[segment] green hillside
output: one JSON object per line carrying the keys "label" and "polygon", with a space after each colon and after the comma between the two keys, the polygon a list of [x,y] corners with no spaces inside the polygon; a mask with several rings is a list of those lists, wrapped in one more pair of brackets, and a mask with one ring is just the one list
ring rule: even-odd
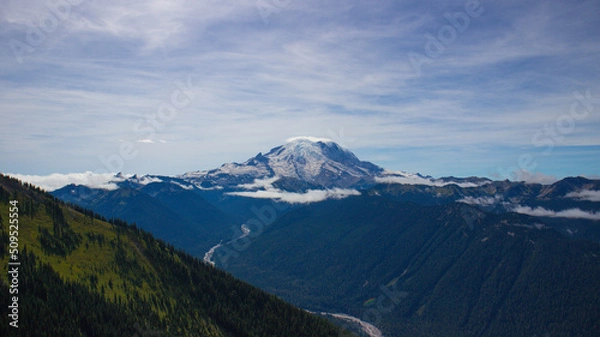
{"label": "green hillside", "polygon": [[[67,206],[50,195],[19,181],[0,175],[0,265],[4,276],[0,280],[0,302],[3,308],[0,320],[0,335],[5,336],[257,336],[343,336],[350,335],[327,321],[292,306],[275,297],[237,280],[227,273],[215,269],[136,228],[118,220],[105,221],[91,212]],[[18,308],[18,318],[8,314],[15,311],[15,303]],[[18,277],[8,272],[18,268]],[[18,213],[18,228],[10,226],[15,224]],[[8,250],[16,247],[18,241],[18,252]],[[17,267],[8,262],[21,263]]]}

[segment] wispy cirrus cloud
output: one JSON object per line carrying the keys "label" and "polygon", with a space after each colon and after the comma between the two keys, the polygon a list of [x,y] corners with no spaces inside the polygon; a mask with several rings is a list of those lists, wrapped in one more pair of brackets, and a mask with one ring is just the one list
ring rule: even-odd
{"label": "wispy cirrus cloud", "polygon": [[[506,3],[481,1],[485,13],[471,20],[467,29],[417,76],[407,58],[409,51],[424,52],[427,34],[434,34],[448,22],[444,15],[464,10],[464,1],[439,3],[382,1],[375,5],[358,1],[296,2],[270,17],[265,26],[254,1],[131,1],[125,2],[109,1],[81,1],[31,52],[26,51],[19,65],[10,46],[0,50],[0,109],[11,112],[0,127],[0,133],[20,148],[21,155],[7,147],[0,149],[3,158],[15,158],[1,167],[3,171],[39,173],[97,170],[99,155],[115,154],[124,141],[139,144],[140,155],[125,163],[125,171],[171,174],[216,167],[225,162],[243,160],[294,135],[326,136],[342,128],[353,141],[350,145],[366,159],[385,158],[380,164],[395,170],[417,169],[425,174],[486,175],[525,152],[537,150],[530,140],[533,134],[569,111],[573,91],[590,89],[595,97],[600,90],[596,74],[600,67],[592,56],[600,52],[595,33],[600,27],[595,15],[599,5],[595,1]],[[551,175],[598,174],[587,169],[600,150],[600,115],[590,114],[566,137],[555,143],[554,160],[541,161],[538,170]],[[151,148],[136,141],[150,138],[134,133],[134,121],[156,113],[157,106],[170,98],[175,80],[191,76],[195,89],[193,101],[168,125],[157,129],[156,138],[167,142]],[[29,26],[49,11],[45,0],[6,1],[0,14],[0,40],[26,42]],[[78,144],[70,151],[56,144]],[[572,162],[557,168],[552,162]],[[33,165],[40,160],[48,165]]]}

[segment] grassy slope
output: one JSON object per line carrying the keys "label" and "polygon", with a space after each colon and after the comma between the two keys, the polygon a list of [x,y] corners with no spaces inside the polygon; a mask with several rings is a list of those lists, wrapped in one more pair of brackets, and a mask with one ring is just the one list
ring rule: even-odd
{"label": "grassy slope", "polygon": [[[19,248],[34,255],[39,265],[47,264],[65,282],[82,286],[92,293],[102,294],[106,302],[113,303],[123,309],[123,314],[149,312],[146,317],[140,317],[140,324],[159,316],[151,325],[168,335],[227,336],[342,336],[346,334],[324,320],[313,316],[209,266],[137,229],[121,224],[113,224],[102,221],[90,214],[83,214],[54,200],[51,196],[0,175],[0,216],[2,220],[0,263],[3,275],[1,284],[8,282],[7,265],[8,259],[7,234],[9,214],[8,200],[19,200]],[[52,253],[41,245],[42,232],[55,233],[55,222],[50,210],[52,205],[59,205],[67,225],[61,230],[79,238],[79,243],[65,254]],[[22,297],[34,296],[34,289],[19,289]],[[21,308],[24,320],[27,314],[27,308]],[[91,314],[95,308],[89,308]]]}

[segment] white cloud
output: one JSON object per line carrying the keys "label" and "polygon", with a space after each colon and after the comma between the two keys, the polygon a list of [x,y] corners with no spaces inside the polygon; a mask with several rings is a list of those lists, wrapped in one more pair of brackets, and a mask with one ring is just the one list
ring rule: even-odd
{"label": "white cloud", "polygon": [[43,189],[49,192],[59,189],[70,184],[83,185],[92,188],[96,188],[108,190],[114,190],[119,188],[115,183],[125,180],[126,177],[122,176],[116,176],[110,173],[104,174],[98,174],[90,172],[83,173],[60,174],[56,173],[45,176],[33,175],[11,174],[6,174],[20,180],[30,183]]}
{"label": "white cloud", "polygon": [[141,143],[154,144],[155,142],[151,139],[140,139],[136,142]]}
{"label": "white cloud", "polygon": [[292,142],[298,140],[307,140],[313,142],[321,142],[326,143],[335,142],[332,140],[327,138],[323,138],[308,136],[299,136],[297,137],[288,138],[286,141],[287,142]]}
{"label": "white cloud", "polygon": [[566,197],[571,198],[596,202],[600,202],[600,190],[580,190],[582,191],[572,192],[567,194]]}
{"label": "white cloud", "polygon": [[[590,55],[598,55],[598,2],[584,0],[566,4],[536,0],[518,6],[497,2],[486,6],[485,14],[471,20],[470,27],[416,76],[406,56],[409,51],[424,53],[426,31],[434,34],[447,22],[443,13],[461,10],[461,6],[449,2],[433,6],[426,2],[383,2],[374,7],[365,1],[298,2],[271,14],[269,26],[263,24],[254,0],[224,1],[114,1],[84,1],[72,7],[69,18],[63,22],[17,64],[8,43],[12,38],[27,43],[28,27],[47,11],[46,0],[5,0],[0,15],[0,39],[7,42],[6,53],[0,54],[0,111],[11,111],[0,125],[0,131],[22,154],[1,143],[0,158],[9,158],[0,171],[39,173],[97,170],[98,156],[118,153],[118,141],[158,140],[149,135],[132,132],[135,120],[156,114],[157,106],[170,100],[174,81],[192,73],[196,89],[193,101],[171,123],[159,123],[154,129],[159,137],[168,137],[169,146],[146,146],[135,160],[128,160],[124,171],[176,174],[202,168],[212,168],[241,156],[243,160],[267,144],[275,146],[292,135],[309,134],[324,136],[343,127],[355,147],[371,153],[384,149],[401,149],[419,145],[428,157],[416,171],[431,174],[436,168],[449,166],[432,154],[442,146],[461,150],[461,159],[478,160],[478,166],[466,165],[444,174],[467,175],[459,170],[488,174],[493,170],[500,146],[516,152],[531,144],[531,136],[546,125],[555,125],[558,117],[568,113],[573,91],[590,89],[594,96],[600,89],[596,75],[599,65]],[[554,141],[553,147],[600,144],[600,115],[592,114],[577,122],[575,132],[544,140]],[[385,166],[404,170],[415,158],[396,156]],[[562,158],[552,158],[574,171],[578,164],[590,174],[597,161],[584,166]],[[488,145],[485,151],[474,153],[462,150],[471,144]],[[520,152],[508,164],[513,166]],[[596,147],[590,157],[598,155]]]}
{"label": "white cloud", "polygon": [[439,180],[432,178],[425,178],[414,174],[404,173],[398,173],[387,171],[384,175],[376,177],[375,178],[376,183],[393,184],[419,185],[436,186],[440,187],[454,184],[463,188],[476,187],[481,185],[470,182],[465,182],[445,181]]}
{"label": "white cloud", "polygon": [[141,185],[147,185],[153,183],[159,183],[163,181],[160,178],[148,175],[139,176],[135,175],[130,180],[135,182]]}
{"label": "white cloud", "polygon": [[569,209],[560,211],[554,211],[550,210],[540,207],[532,208],[528,206],[522,206],[520,205],[513,208],[512,211],[518,213],[541,217],[550,217],[573,218],[593,220],[600,220],[600,213],[585,211],[578,208]]}
{"label": "white cloud", "polygon": [[499,195],[495,195],[494,197],[476,197],[468,196],[463,198],[459,200],[456,201],[458,202],[462,202],[467,204],[483,206],[490,206],[498,203],[503,198]]}
{"label": "white cloud", "polygon": [[231,195],[263,199],[272,199],[283,202],[305,204],[323,201],[329,199],[342,199],[347,197],[360,195],[359,191],[352,189],[346,189],[334,188],[336,189],[318,190],[309,190],[303,193],[288,192],[277,189],[273,189],[243,192],[230,192],[226,194]]}
{"label": "white cloud", "polygon": [[264,179],[255,179],[253,183],[243,184],[238,185],[235,187],[248,190],[261,189],[267,190],[268,189],[272,189],[274,188],[272,184],[279,179],[281,178],[277,176],[272,177]]}

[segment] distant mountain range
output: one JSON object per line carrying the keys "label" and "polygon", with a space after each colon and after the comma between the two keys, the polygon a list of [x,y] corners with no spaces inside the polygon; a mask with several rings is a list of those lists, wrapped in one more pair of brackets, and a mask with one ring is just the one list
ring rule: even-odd
{"label": "distant mountain range", "polygon": [[[177,176],[130,176],[116,175],[101,188],[69,184],[51,193],[58,198],[93,210],[108,218],[122,218],[137,225],[207,261],[311,311],[350,314],[377,325],[385,336],[526,336],[563,335],[596,336],[590,331],[600,331],[598,277],[600,230],[600,180],[572,177],[547,185],[473,177],[462,178],[450,177],[437,178],[403,172],[394,172],[360,160],[350,151],[329,140],[301,136],[241,163],[229,163],[213,170],[188,172]],[[390,289],[399,289],[391,299],[379,301]]]}
{"label": "distant mountain range", "polygon": [[[479,177],[458,178],[454,177],[437,178],[404,172],[391,172],[368,162],[361,161],[350,151],[329,140],[310,137],[291,138],[286,144],[274,148],[265,154],[259,153],[243,163],[227,163],[216,169],[190,172],[175,176],[138,175],[128,176],[117,174],[101,188],[78,185],[67,185],[51,193],[63,200],[91,209],[107,217],[117,217],[137,224],[178,245],[198,254],[214,241],[231,238],[231,226],[239,226],[254,215],[252,209],[275,203],[288,209],[329,199],[339,199],[366,193],[377,194],[396,200],[426,205],[440,205],[458,202],[474,205],[487,211],[500,212],[515,212],[556,219],[597,220],[600,216],[595,212],[600,201],[600,181],[581,178],[567,178],[551,185],[529,184],[524,182],[496,181]],[[593,231],[574,224],[574,228],[562,227],[563,233],[579,236],[588,233],[593,240],[600,239]],[[175,226],[172,231],[161,233],[165,223]],[[178,232],[185,233],[183,237],[176,237]]]}

